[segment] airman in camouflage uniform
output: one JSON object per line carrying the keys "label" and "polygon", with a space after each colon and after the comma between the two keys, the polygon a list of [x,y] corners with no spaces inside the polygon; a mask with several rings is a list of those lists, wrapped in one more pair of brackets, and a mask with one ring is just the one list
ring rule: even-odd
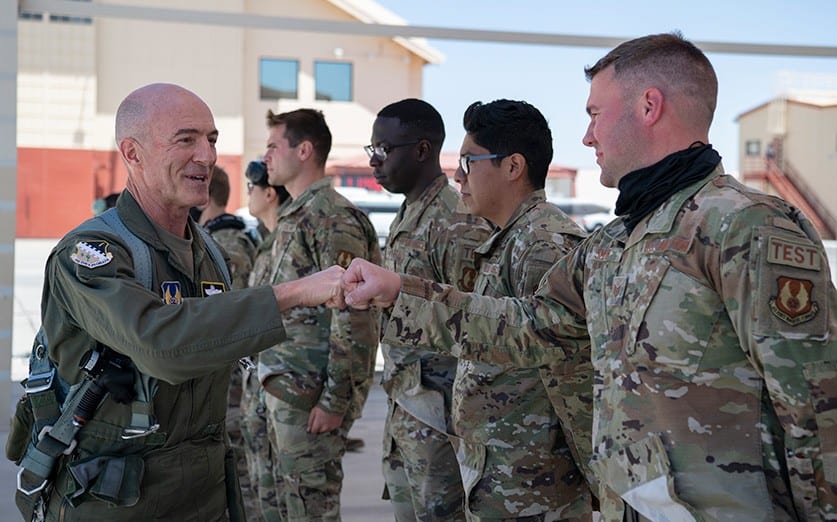
{"label": "airman in camouflage uniform", "polygon": [[[465,291],[472,291],[476,273],[473,257],[474,249],[489,236],[490,230],[485,220],[468,214],[457,191],[450,185],[440,166],[439,154],[445,135],[443,119],[432,106],[419,99],[406,99],[386,106],[378,114],[373,126],[371,144],[365,148],[378,183],[391,192],[405,194],[405,200],[391,225],[384,252],[384,264],[387,268],[454,285]],[[431,352],[415,352],[406,347],[383,344],[384,368],[382,384],[388,395],[388,410],[384,429],[383,470],[386,486],[384,497],[390,499],[397,521],[465,520],[464,492],[454,449],[448,436],[453,381],[456,371],[456,358]]]}
{"label": "airman in camouflage uniform", "polygon": [[[265,391],[259,382],[256,367],[248,364],[242,371],[243,379],[241,397],[241,429],[246,465],[246,483],[249,488],[249,496],[255,499],[254,506],[247,505],[248,493],[245,489],[245,480],[240,478],[248,520],[254,521],[277,522],[281,520],[277,501],[273,471],[269,429],[266,412]],[[258,219],[266,233],[258,247],[248,284],[250,288],[269,284],[273,267],[271,252],[273,246],[279,210],[291,200],[284,187],[269,184],[266,166],[263,162],[253,161],[248,164],[245,174],[248,180],[249,212]],[[258,363],[257,354],[248,359],[248,363]]]}
{"label": "airman in camouflage uniform", "polygon": [[[420,347],[452,348],[460,357],[484,362],[535,365],[566,359],[589,330],[595,371],[592,469],[598,479],[604,520],[621,520],[624,515],[640,515],[652,520],[820,520],[837,518],[837,478],[835,474],[837,411],[837,290],[830,278],[823,246],[807,218],[782,200],[745,187],[724,173],[717,153],[706,142],[718,86],[710,63],[699,50],[678,35],[645,36],[622,44],[587,71],[592,81],[588,108],[592,121],[583,142],[596,148],[604,184],[619,184],[618,220],[604,227],[551,269],[535,297],[501,301],[461,293],[404,276],[400,296],[383,338]],[[390,276],[360,277],[360,263],[343,279],[349,289],[358,281],[386,280],[386,290],[370,287],[380,304],[392,299]],[[359,304],[349,293],[346,302]],[[632,146],[622,150],[629,136]]]}
{"label": "airman in camouflage uniform", "polygon": [[[556,391],[547,368],[529,369],[459,360],[453,390],[453,429],[460,439],[458,455],[466,492],[469,520],[590,520],[592,511],[590,491],[574,459],[557,414],[552,410],[546,384]],[[465,111],[464,122],[466,133],[461,149],[461,162],[454,179],[460,183],[464,201],[470,210],[495,224],[492,237],[476,251],[479,273],[475,286],[475,293],[495,297],[532,295],[545,272],[561,257],[572,249],[584,235],[583,230],[546,199],[543,188],[552,154],[552,136],[546,120],[538,110],[526,102],[499,100],[486,104],[476,102]],[[592,378],[589,361],[580,361]]]}
{"label": "airman in camouflage uniform", "polygon": [[240,520],[243,515],[235,472],[229,473],[231,456],[224,432],[228,371],[238,358],[283,340],[286,334],[278,311],[319,302],[336,292],[340,270],[332,269],[315,277],[268,287],[228,293],[220,267],[214,263],[196,223],[189,219],[189,208],[206,203],[218,132],[208,106],[193,93],[173,84],[153,84],[135,90],[121,103],[116,116],[116,139],[128,173],[127,186],[115,208],[124,226],[149,246],[152,280],[151,291],[136,280],[129,245],[111,230],[73,230],[59,242],[47,261],[41,317],[58,373],[71,385],[86,377],[78,362],[98,343],[129,357],[138,370],[157,381],[150,410],[160,429],[143,437],[125,439],[121,435],[132,416],[132,407],[106,396],[91,419],[78,431],[72,451],[58,460],[49,486],[45,520],[83,521],[212,520]]}
{"label": "airman in camouflage uniform", "polygon": [[[339,520],[339,496],[343,477],[342,462],[347,434],[354,420],[359,417],[371,385],[380,326],[379,311],[332,310],[322,307],[295,308],[286,315],[288,340],[259,355],[258,376],[268,393],[266,400],[274,456],[273,469],[281,518],[291,521]],[[331,135],[321,113],[309,108],[276,115],[268,112],[270,132],[265,160],[271,184],[284,185],[294,199],[280,213],[271,255],[273,264],[271,281],[295,279],[336,264],[346,267],[354,257],[361,257],[380,263],[381,257],[376,234],[366,215],[333,189],[330,178],[324,176],[324,167],[331,143]]]}
{"label": "airman in camouflage uniform", "polygon": [[[199,222],[228,256],[233,289],[246,288],[255,255],[256,246],[244,230],[245,224],[241,217],[226,213],[230,192],[229,176],[226,171],[216,165],[209,186],[209,202],[201,211]],[[228,393],[228,404],[226,425],[236,457],[236,462],[239,469],[239,480],[246,512],[253,512],[257,507],[256,497],[252,493],[246,466],[241,428],[242,368],[236,363],[231,369]]]}

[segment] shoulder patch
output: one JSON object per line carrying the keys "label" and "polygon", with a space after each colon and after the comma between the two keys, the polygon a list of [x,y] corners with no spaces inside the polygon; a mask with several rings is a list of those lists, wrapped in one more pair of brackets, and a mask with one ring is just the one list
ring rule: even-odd
{"label": "shoulder patch", "polygon": [[207,281],[201,281],[200,285],[202,297],[207,297],[213,295],[222,293],[226,291],[226,286],[223,282]]}
{"label": "shoulder patch", "polygon": [[78,265],[92,269],[106,265],[111,262],[113,257],[112,253],[108,252],[109,243],[105,241],[80,241],[75,246],[75,251],[70,255],[70,259]]}
{"label": "shoulder patch", "polygon": [[336,259],[336,264],[344,268],[348,268],[349,265],[354,257],[352,253],[344,250],[338,252]]}
{"label": "shoulder patch", "polygon": [[774,236],[769,236],[768,241],[767,263],[779,264],[809,270],[820,271],[822,261],[819,252],[813,245]]}
{"label": "shoulder patch", "polygon": [[819,308],[817,303],[812,301],[813,283],[809,280],[792,278],[781,276],[777,278],[778,293],[770,300],[769,305],[772,313],[781,320],[793,326],[809,321],[817,315]]}
{"label": "shoulder patch", "polygon": [[475,284],[477,277],[477,273],[475,269],[470,267],[465,267],[462,271],[461,277],[458,283],[459,289],[465,292],[473,292],[475,288]]}

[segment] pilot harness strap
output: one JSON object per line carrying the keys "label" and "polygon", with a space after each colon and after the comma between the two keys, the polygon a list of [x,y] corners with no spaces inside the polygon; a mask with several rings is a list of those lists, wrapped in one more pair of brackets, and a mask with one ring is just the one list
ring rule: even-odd
{"label": "pilot harness strap", "polygon": [[[17,477],[17,489],[29,498],[24,501],[34,506],[41,496],[35,493],[42,492],[49,482],[56,462],[61,455],[70,455],[76,447],[75,438],[83,423],[74,420],[74,411],[94,381],[86,378],[66,391],[66,397],[60,397],[64,387],[56,386],[58,377],[49,356],[46,334],[41,326],[36,336],[36,345],[30,357],[30,375],[23,383],[26,396],[31,404],[37,438],[33,437],[20,463],[21,468]],[[136,279],[149,291],[152,287],[152,264],[149,246],[126,227],[116,210],[112,208],[79,226],[78,231],[102,231],[102,225],[114,232],[127,244],[133,262]],[[121,438],[125,440],[146,436],[158,430],[160,426],[153,422],[152,399],[157,388],[157,380],[134,369],[135,374],[134,385],[136,397],[132,404],[131,424],[122,430]],[[231,286],[231,278],[222,253],[214,241],[202,227],[198,226],[198,230],[216,267],[221,271],[227,287]],[[155,443],[162,443],[164,437],[153,437]]]}

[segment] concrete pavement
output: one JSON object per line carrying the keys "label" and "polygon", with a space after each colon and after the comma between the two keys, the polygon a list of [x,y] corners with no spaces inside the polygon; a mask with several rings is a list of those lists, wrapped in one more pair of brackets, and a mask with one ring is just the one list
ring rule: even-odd
{"label": "concrete pavement", "polygon": [[[341,514],[344,522],[364,522],[393,520],[393,514],[388,501],[381,500],[383,485],[381,470],[382,437],[386,408],[386,394],[378,384],[381,377],[377,374],[361,419],[356,420],[349,436],[363,439],[365,444],[359,452],[347,453],[343,461],[345,476],[341,501]],[[12,352],[12,409],[6,418],[11,418],[14,406],[22,391],[19,381],[28,374],[27,361],[33,337],[40,323],[40,301],[43,279],[43,270],[45,261],[56,240],[19,240],[15,241],[15,274]],[[0,460],[0,521],[20,520],[14,501],[17,467],[3,456]],[[8,433],[8,422],[0,421],[0,443],[4,448]]]}

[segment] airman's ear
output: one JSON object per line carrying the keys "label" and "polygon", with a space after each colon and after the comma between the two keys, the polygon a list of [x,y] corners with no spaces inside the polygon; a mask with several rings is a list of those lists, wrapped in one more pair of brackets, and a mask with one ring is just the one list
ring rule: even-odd
{"label": "airman's ear", "polygon": [[432,156],[432,145],[427,139],[421,139],[417,145],[417,157],[418,161],[425,161]]}
{"label": "airman's ear", "polygon": [[663,93],[658,88],[650,87],[643,92],[641,101],[642,105],[642,117],[646,125],[653,125],[660,119],[663,113],[663,104],[665,100]]}
{"label": "airman's ear", "polygon": [[524,156],[519,153],[513,153],[507,158],[508,162],[507,179],[510,181],[514,181],[519,179],[523,176],[525,176],[526,169],[528,165]]}
{"label": "airman's ear", "polygon": [[118,146],[121,156],[126,163],[131,166],[137,166],[142,162],[139,153],[139,145],[133,138],[127,137],[129,138],[124,138],[119,142]]}
{"label": "airman's ear", "polygon": [[310,141],[305,140],[300,143],[296,148],[298,156],[300,161],[304,161],[313,156],[314,152],[313,145]]}

